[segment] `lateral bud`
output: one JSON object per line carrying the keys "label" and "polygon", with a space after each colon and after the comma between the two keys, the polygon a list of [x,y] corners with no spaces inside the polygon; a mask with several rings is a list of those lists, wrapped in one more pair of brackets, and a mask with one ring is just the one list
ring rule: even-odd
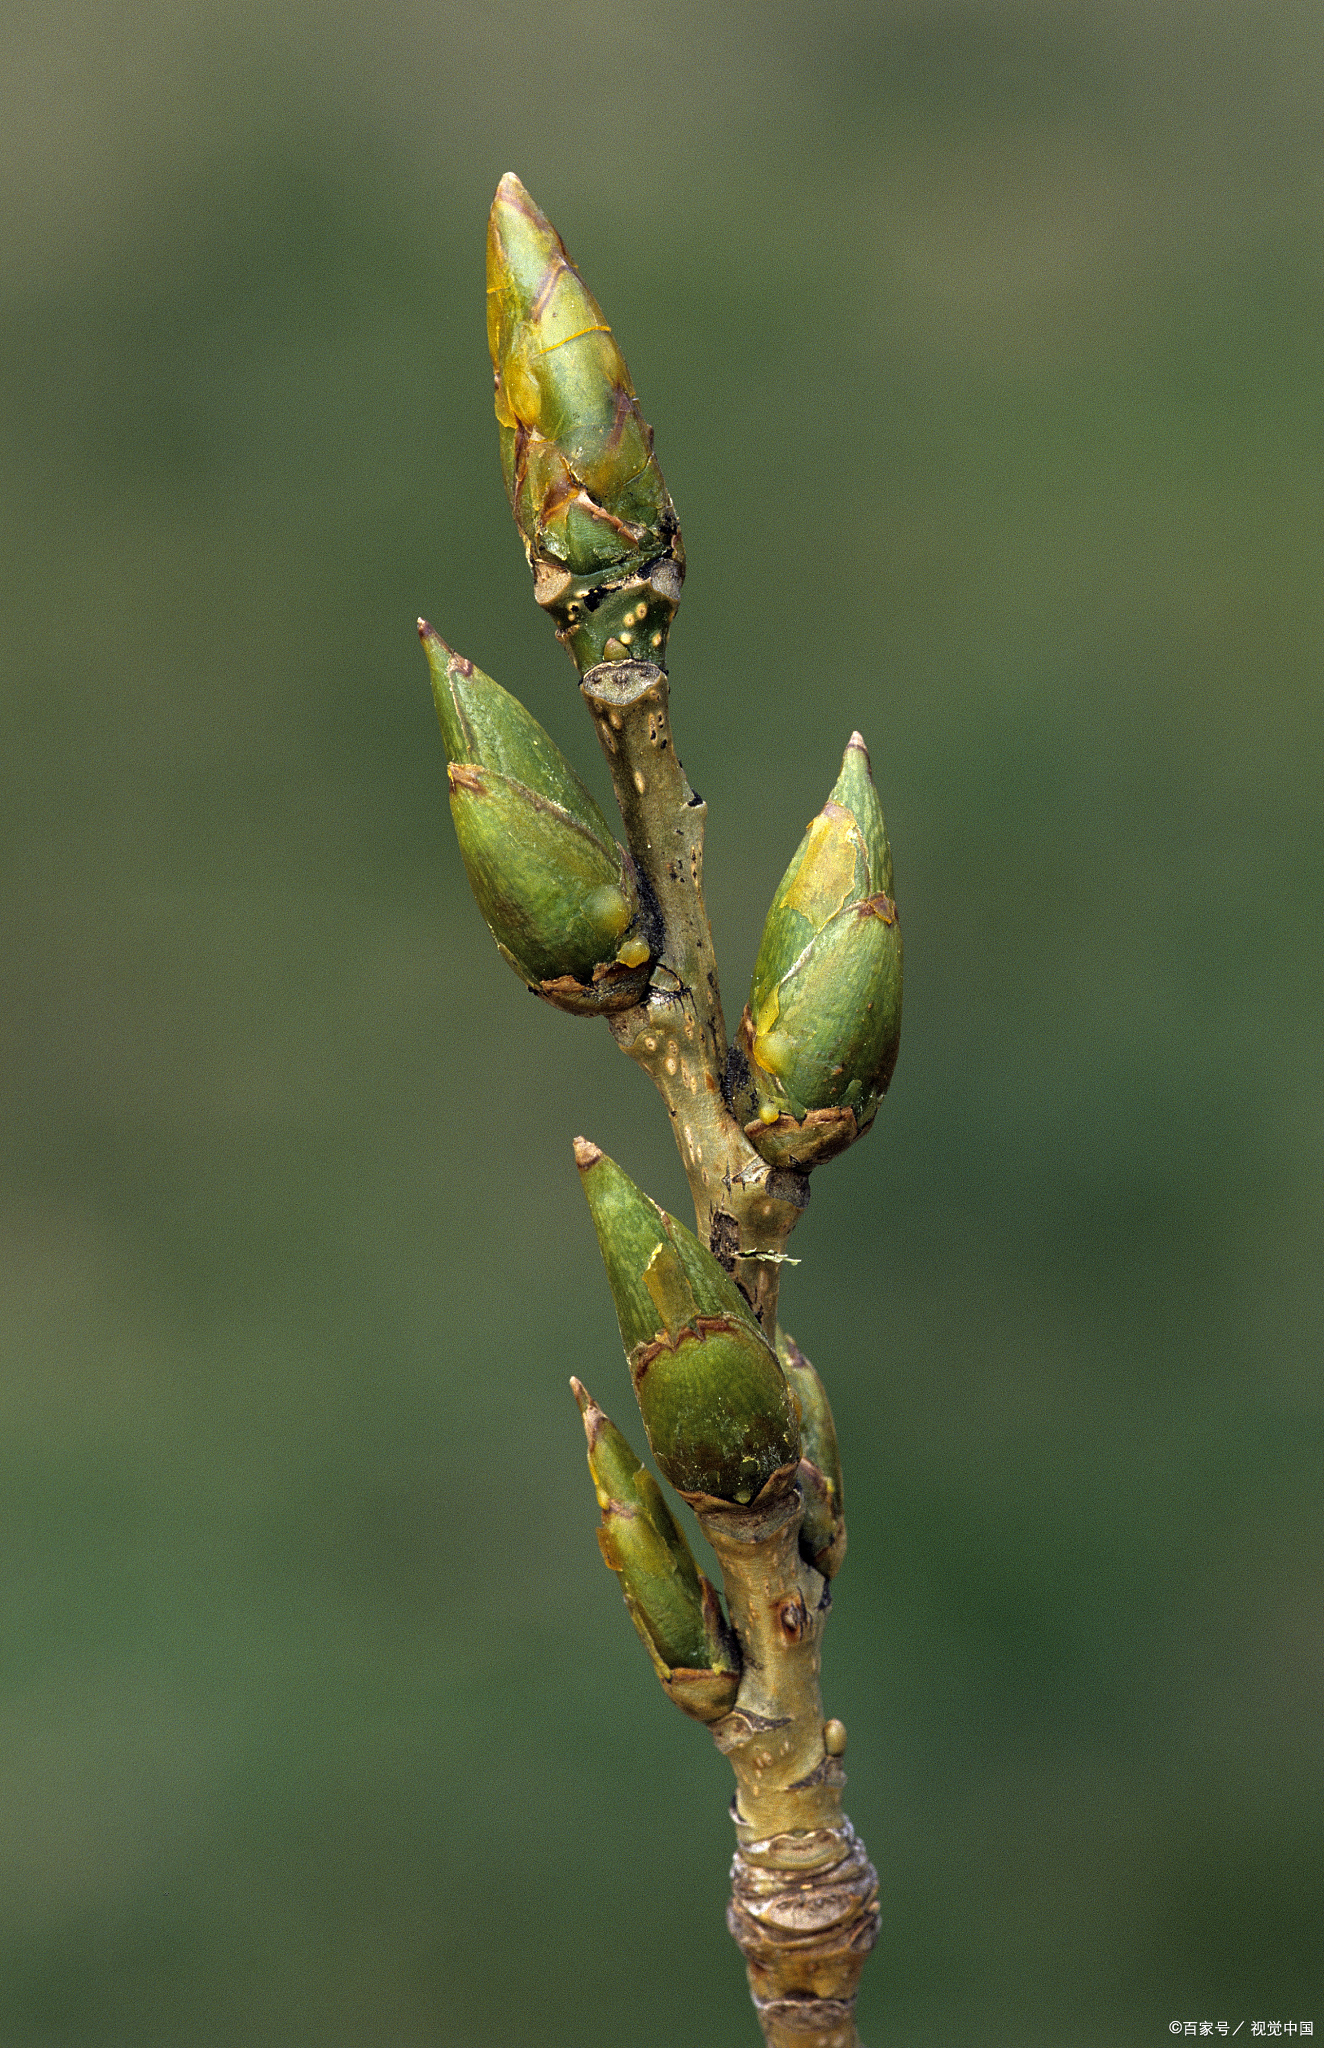
{"label": "lateral bud", "polygon": [[666,1692],[685,1713],[704,1722],[718,1721],[733,1706],[740,1680],[740,1654],[713,1585],[699,1571],[687,1541],[656,1483],[622,1435],[576,1377],[570,1383],[583,1418],[588,1445],[588,1462],[602,1516],[598,1539],[605,1563],[619,1576],[624,1602]]}
{"label": "lateral bud", "polygon": [[535,595],[582,674],[600,662],[639,657],[664,666],[667,635],[679,603],[685,561],[679,527],[623,357],[598,304],[571,260],[559,235],[512,172],[500,181],[489,218],[487,254],[488,331],[504,481],[534,578]]}
{"label": "lateral bud", "polygon": [[459,847],[474,896],[505,960],[533,991],[557,1007],[582,1015],[612,1012],[643,1001],[654,956],[631,861],[615,841],[599,807],[551,738],[518,700],[446,644],[425,620],[418,627],[430,668],[433,693],[447,753],[450,801]]}
{"label": "lateral bud", "polygon": [[834,1577],[844,1560],[847,1544],[841,1464],[834,1421],[825,1388],[817,1372],[790,1336],[778,1329],[777,1351],[797,1408],[802,1452],[797,1476],[804,1505],[799,1541],[800,1553],[826,1580]]}
{"label": "lateral bud", "polygon": [[799,1461],[800,1445],[794,1406],[784,1373],[737,1285],[695,1236],[651,1200],[598,1148],[578,1138],[575,1153],[614,1298],[620,1330],[649,1444],[663,1476],[693,1504],[714,1501],[744,1507],[790,1488]]}
{"label": "lateral bud", "polygon": [[863,739],[855,732],[845,750],[841,771],[823,810],[811,822],[778,888],[765,924],[748,1000],[740,1025],[732,1075],[734,1105],[752,1143],[772,1165],[808,1168],[838,1154],[870,1127],[896,1064],[901,1021],[902,953],[886,830]]}

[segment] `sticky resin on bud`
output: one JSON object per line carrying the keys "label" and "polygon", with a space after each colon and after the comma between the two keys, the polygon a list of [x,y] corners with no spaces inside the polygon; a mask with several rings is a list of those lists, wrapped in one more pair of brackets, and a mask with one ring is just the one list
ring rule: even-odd
{"label": "sticky resin on bud", "polygon": [[769,1163],[807,1168],[835,1155],[870,1127],[896,1064],[901,1019],[902,945],[893,895],[891,853],[864,742],[855,732],[846,748],[839,776],[821,813],[812,821],[774,896],[767,918],[733,1060],[732,1095],[750,1140]]}
{"label": "sticky resin on bud", "polygon": [[740,1654],[714,1588],[702,1573],[658,1486],[621,1433],[575,1377],[570,1383],[582,1416],[588,1444],[588,1462],[602,1516],[598,1537],[605,1563],[619,1576],[625,1604],[665,1689],[683,1711],[705,1722],[719,1719],[733,1704],[739,1682]]}
{"label": "sticky resin on bud", "polygon": [[571,260],[558,233],[512,172],[500,181],[488,220],[487,309],[503,476],[533,575],[536,600],[548,613],[581,674],[604,661],[643,659],[665,666],[667,636],[679,602],[685,560],[679,527],[623,357],[601,309]]}
{"label": "sticky resin on bud", "polygon": [[450,803],[459,846],[473,893],[504,958],[532,990],[556,1006],[580,1014],[611,1012],[644,1001],[653,952],[630,858],[614,840],[602,812],[560,750],[520,702],[465,658],[454,653],[426,621],[418,624],[430,668],[434,698],[446,748]]}
{"label": "sticky resin on bud", "polygon": [[692,1502],[709,1499],[742,1507],[789,1488],[800,1456],[798,1425],[785,1375],[735,1282],[691,1232],[646,1196],[600,1149],[580,1138],[574,1148],[613,1294],[621,1335],[650,1446],[663,1476]]}

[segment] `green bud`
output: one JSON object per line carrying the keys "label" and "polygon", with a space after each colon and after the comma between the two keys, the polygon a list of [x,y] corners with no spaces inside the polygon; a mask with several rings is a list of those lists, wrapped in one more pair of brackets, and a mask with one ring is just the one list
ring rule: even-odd
{"label": "green bud", "polygon": [[698,1570],[694,1557],[658,1486],[619,1431],[575,1377],[570,1382],[583,1418],[588,1445],[588,1461],[603,1519],[597,1536],[605,1562],[619,1577],[627,1609],[667,1692],[684,1711],[705,1722],[719,1719],[733,1705],[739,1682],[739,1654],[712,1584]]}
{"label": "green bud", "polygon": [[582,673],[604,660],[643,659],[665,666],[666,640],[679,600],[685,557],[674,509],[653,452],[653,431],[643,420],[626,365],[604,316],[553,227],[512,172],[500,181],[489,219],[487,251],[488,332],[505,484],[535,580],[535,593]]}
{"label": "green bud", "polygon": [[621,1334],[650,1446],[662,1474],[686,1497],[703,1496],[747,1506],[771,1482],[788,1480],[799,1458],[798,1431],[785,1375],[734,1281],[692,1233],[643,1194],[624,1172],[595,1146],[577,1138],[575,1152],[614,1297]]}
{"label": "green bud", "polygon": [[771,1164],[810,1167],[842,1150],[871,1125],[895,1066],[901,1021],[902,947],[893,899],[890,849],[863,739],[855,732],[845,752],[840,775],[822,811],[811,823],[777,890],[767,919],[737,1042],[749,1077],[736,1090],[748,1137]]}
{"label": "green bud", "polygon": [[800,1428],[801,1454],[798,1481],[805,1506],[800,1531],[801,1554],[826,1578],[833,1578],[843,1562],[847,1546],[841,1466],[835,1427],[825,1388],[817,1373],[790,1336],[780,1330],[777,1334],[777,1352],[795,1401]]}
{"label": "green bud", "polygon": [[418,627],[431,670],[433,693],[446,747],[452,816],[471,889],[504,957],[530,988],[553,1004],[581,1015],[612,1011],[643,1001],[653,958],[630,861],[613,839],[601,810],[552,740],[520,702],[449,647],[424,620]]}

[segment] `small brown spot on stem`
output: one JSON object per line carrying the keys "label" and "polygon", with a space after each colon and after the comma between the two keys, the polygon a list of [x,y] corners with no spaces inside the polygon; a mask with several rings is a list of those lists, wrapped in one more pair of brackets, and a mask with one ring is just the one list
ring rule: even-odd
{"label": "small brown spot on stem", "polygon": [[780,1602],[777,1611],[778,1621],[783,1633],[790,1642],[798,1642],[808,1626],[808,1616],[802,1596],[797,1593],[794,1597]]}

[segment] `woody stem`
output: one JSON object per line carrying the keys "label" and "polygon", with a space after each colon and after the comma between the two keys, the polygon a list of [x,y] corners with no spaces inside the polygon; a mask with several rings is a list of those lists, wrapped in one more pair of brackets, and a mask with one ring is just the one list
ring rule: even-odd
{"label": "woody stem", "polygon": [[675,752],[668,710],[668,677],[654,664],[625,661],[590,669],[582,685],[611,774],[658,962],[645,1001],[609,1020],[618,1044],[653,1080],[667,1106],[694,1203],[699,1234],[749,1297],[770,1342],[775,1334],[780,1262],[787,1238],[808,1200],[808,1176],[770,1167],[755,1150],[725,1100],[727,1040],[711,931],[701,888],[705,804],[690,786]]}
{"label": "woody stem", "polygon": [[700,1523],[721,1564],[728,1609],[745,1659],[736,1703],[711,1731],[738,1779],[732,1812],[738,1836],[727,1925],[745,1957],[752,1995],[769,2048],[859,2048],[853,2013],[858,1981],[879,1926],[876,1874],[842,1810],[844,1731],[839,1723],[824,1724],[819,1683],[821,1641],[830,1603],[827,1581],[798,1554],[801,1499],[795,1490],[764,1508],[745,1511],[712,1505],[699,1514]]}
{"label": "woody stem", "polygon": [[[707,1500],[699,1522],[720,1562],[729,1616],[742,1652],[742,1677],[735,1705],[711,1730],[735,1770],[737,1843],[728,1925],[745,1955],[751,1990],[768,2048],[859,2048],[853,2014],[859,1974],[878,1932],[877,1877],[841,1808],[843,1729],[824,1722],[819,1684],[821,1641],[830,1602],[828,1583],[798,1552],[802,1499],[794,1486],[766,1505],[743,1510]],[[689,785],[675,751],[669,716],[667,675],[653,664],[625,661],[590,669],[582,685],[609,766],[658,962],[645,1002],[610,1019],[616,1041],[653,1079],[666,1104],[693,1197],[699,1235],[743,1287],[770,1342],[775,1342],[781,1260],[787,1239],[809,1198],[807,1174],[770,1167],[753,1146],[725,1098],[727,1043],[712,936],[701,887],[705,804]]]}

